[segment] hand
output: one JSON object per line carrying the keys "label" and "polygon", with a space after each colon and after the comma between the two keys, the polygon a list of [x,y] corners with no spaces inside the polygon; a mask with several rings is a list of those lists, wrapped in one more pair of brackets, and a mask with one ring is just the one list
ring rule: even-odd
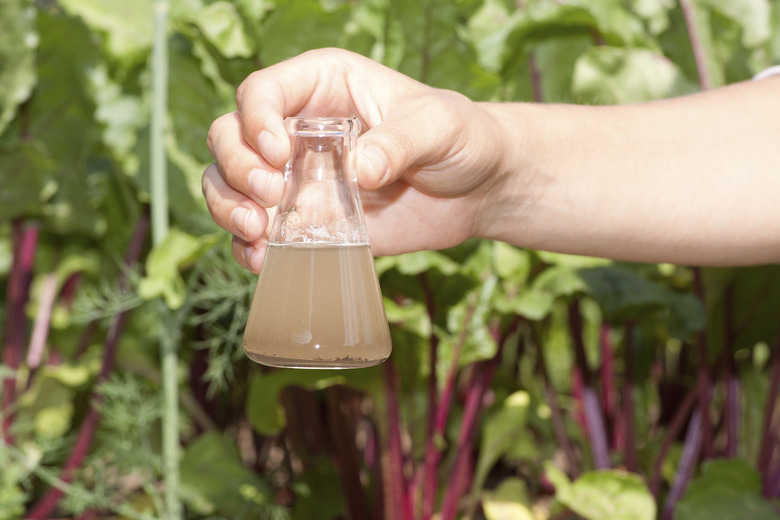
{"label": "hand", "polygon": [[492,116],[478,104],[457,93],[428,87],[362,56],[336,49],[312,51],[249,75],[237,90],[237,111],[218,118],[209,130],[208,147],[216,162],[206,169],[201,183],[208,207],[216,223],[233,234],[233,255],[241,265],[258,273],[262,264],[273,207],[280,201],[284,183],[281,171],[290,156],[289,139],[282,125],[285,116],[357,116],[365,132],[358,140],[357,175],[373,254],[386,255],[453,246],[479,233],[480,215],[490,211],[490,193],[501,189],[504,134]]}

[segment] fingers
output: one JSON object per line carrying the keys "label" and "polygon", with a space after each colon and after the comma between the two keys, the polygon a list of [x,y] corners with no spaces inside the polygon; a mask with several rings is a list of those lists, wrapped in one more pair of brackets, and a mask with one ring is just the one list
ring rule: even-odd
{"label": "fingers", "polygon": [[204,172],[202,179],[202,190],[209,210],[215,222],[221,227],[232,234],[249,243],[260,240],[266,232],[269,222],[269,217],[266,210],[241,193],[229,186],[221,174],[216,164],[212,164]]}
{"label": "fingers", "polygon": [[284,182],[283,175],[255,152],[242,137],[239,115],[235,112],[218,118],[212,125],[208,135],[207,143],[210,151],[225,182],[235,190],[250,198],[258,204],[264,207],[274,206],[279,202],[283,190]]}
{"label": "fingers", "polygon": [[[411,184],[415,185],[416,172],[425,168],[443,171],[449,165],[447,160],[453,158],[466,144],[463,139],[469,122],[467,117],[471,102],[462,96],[453,92],[436,90],[427,87],[415,96],[408,96],[395,106],[380,125],[370,130],[361,137],[358,148],[357,173],[360,186],[366,189],[373,190],[386,186],[403,177]],[[434,184],[424,186],[424,192],[435,194],[450,195],[458,187],[441,183],[438,187]]]}
{"label": "fingers", "polygon": [[251,74],[239,87],[236,98],[244,140],[272,166],[280,169],[289,158],[290,144],[282,121],[289,116],[358,116],[366,129],[378,125],[394,99],[401,98],[407,91],[423,87],[422,85],[401,74],[360,55],[339,49],[317,49],[300,55]]}
{"label": "fingers", "polygon": [[248,242],[238,237],[234,236],[232,242],[232,254],[236,261],[243,267],[255,273],[259,273],[264,257],[268,242],[265,238],[259,240],[254,242]]}

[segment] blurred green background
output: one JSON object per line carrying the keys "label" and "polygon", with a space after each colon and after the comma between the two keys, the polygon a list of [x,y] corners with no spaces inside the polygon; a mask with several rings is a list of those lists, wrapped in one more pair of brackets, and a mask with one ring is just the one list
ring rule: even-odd
{"label": "blurred green background", "polygon": [[[699,270],[683,266],[628,264],[524,250],[489,241],[471,241],[451,250],[376,259],[395,347],[391,360],[379,367],[347,372],[271,370],[245,360],[239,343],[256,277],[240,269],[229,255],[229,237],[213,224],[200,193],[200,174],[211,161],[204,141],[212,120],[234,109],[235,89],[248,74],[309,49],[333,45],[359,52],[430,85],[457,90],[476,100],[623,104],[660,99],[741,81],[780,61],[780,3],[776,0],[395,0],[132,0],[0,0],[0,335],[3,341],[0,459],[0,518],[82,518],[379,519],[414,518],[704,520],[778,518],[780,487],[779,353],[780,279],[776,266]],[[150,230],[150,200],[161,193],[151,180],[160,170],[149,161],[154,148],[164,154],[168,177],[162,211],[171,218],[155,241]],[[166,52],[153,68],[155,5],[165,17]],[[161,70],[169,75],[167,104],[151,86]],[[164,124],[156,135],[151,117]]]}

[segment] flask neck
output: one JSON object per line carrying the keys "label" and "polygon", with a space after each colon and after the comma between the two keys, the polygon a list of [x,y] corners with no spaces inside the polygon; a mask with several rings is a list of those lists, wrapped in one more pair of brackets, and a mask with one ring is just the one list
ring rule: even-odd
{"label": "flask neck", "polygon": [[288,170],[288,176],[294,176],[291,180],[295,182],[320,181],[349,181],[343,176],[352,170],[347,162],[349,158],[350,139],[340,136],[295,136],[291,137],[291,159]]}

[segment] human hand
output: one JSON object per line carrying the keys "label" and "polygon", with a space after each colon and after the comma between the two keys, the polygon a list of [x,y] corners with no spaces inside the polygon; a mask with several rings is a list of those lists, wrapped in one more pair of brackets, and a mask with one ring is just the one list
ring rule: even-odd
{"label": "human hand", "polygon": [[458,93],[428,87],[362,56],[338,49],[313,50],[250,75],[237,90],[237,111],[216,119],[208,134],[208,147],[216,162],[204,171],[202,185],[207,204],[216,223],[233,234],[233,256],[243,266],[258,273],[263,259],[272,209],[280,200],[284,184],[282,170],[290,155],[290,143],[282,122],[288,116],[357,116],[366,132],[358,138],[357,176],[373,254],[386,255],[453,246],[478,233],[481,214],[490,203],[490,193],[500,189],[504,134],[487,111]]}

